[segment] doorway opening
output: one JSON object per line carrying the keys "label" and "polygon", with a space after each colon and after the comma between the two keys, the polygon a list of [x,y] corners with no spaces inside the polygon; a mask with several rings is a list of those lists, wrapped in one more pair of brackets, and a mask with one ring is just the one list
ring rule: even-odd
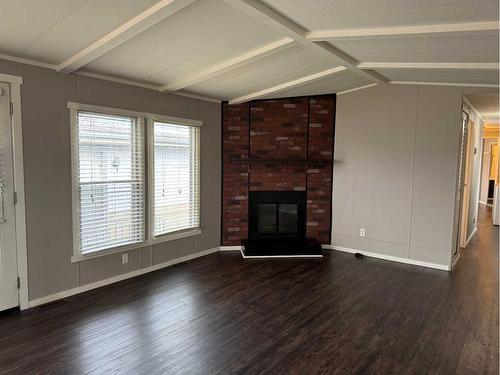
{"label": "doorway opening", "polygon": [[24,189],[24,178],[21,119],[21,99],[20,86],[22,82],[22,78],[4,74],[0,74],[0,311],[18,307],[22,309],[28,308],[27,252],[26,247],[26,235]]}
{"label": "doorway opening", "polygon": [[[454,247],[455,251],[452,257],[452,267],[456,264],[461,254],[468,246],[480,228],[484,231],[487,225],[498,225],[499,175],[498,149],[499,145],[499,130],[500,114],[498,100],[498,93],[492,92],[466,94],[463,99],[460,156],[459,160],[458,185],[456,198]],[[492,215],[478,214],[484,212],[484,208],[488,208]],[[490,220],[486,224],[484,220]]]}
{"label": "doorway opening", "polygon": [[465,128],[463,131],[464,138],[462,151],[463,149],[462,166],[463,172],[461,205],[460,216],[459,245],[462,248],[466,248],[468,243],[474,234],[475,223],[475,219],[471,214],[471,200],[473,177],[474,161],[474,157],[477,152],[475,145],[475,132],[476,128],[475,123],[471,120],[469,115],[465,113],[465,119],[464,124]]}
{"label": "doorway opening", "polygon": [[495,186],[498,181],[498,138],[493,137],[483,138],[483,151],[482,158],[481,181],[480,195],[479,202],[493,207],[495,192]]}

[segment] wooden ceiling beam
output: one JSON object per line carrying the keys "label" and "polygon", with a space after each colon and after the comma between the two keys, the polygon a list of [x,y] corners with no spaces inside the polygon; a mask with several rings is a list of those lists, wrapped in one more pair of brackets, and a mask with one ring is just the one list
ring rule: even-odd
{"label": "wooden ceiling beam", "polygon": [[334,65],[341,65],[357,74],[365,78],[378,83],[387,83],[387,79],[379,74],[375,72],[359,69],[357,66],[359,62],[328,43],[324,42],[315,42],[307,38],[308,31],[299,25],[262,2],[258,0],[223,0],[228,4],[255,18],[256,20],[293,39],[299,44],[320,55],[330,60]]}
{"label": "wooden ceiling beam", "polygon": [[296,87],[319,80],[332,75],[337,74],[346,70],[346,68],[342,66],[341,66],[323,71],[316,73],[291,81],[275,86],[264,89],[230,100],[228,104],[238,104],[246,102],[255,99],[261,98],[265,96],[270,94],[274,94]]}
{"label": "wooden ceiling beam", "polygon": [[423,25],[390,27],[370,28],[349,29],[329,30],[314,31],[307,33],[307,38],[312,41],[326,41],[344,38],[378,37],[389,36],[402,36],[451,33],[468,32],[493,31],[498,31],[500,25],[498,21],[489,21],[487,22],[476,22],[445,24]]}
{"label": "wooden ceiling beam", "polygon": [[496,70],[500,69],[499,64],[497,63],[445,63],[437,62],[439,63],[419,62],[416,63],[412,62],[366,62],[358,64],[358,68],[363,69],[452,69],[475,70]]}
{"label": "wooden ceiling beam", "polygon": [[116,28],[93,43],[75,54],[57,66],[57,71],[65,73],[70,73],[93,61],[118,46],[132,38],[182,9],[196,0],[162,0],[157,3],[130,20]]}
{"label": "wooden ceiling beam", "polygon": [[160,91],[168,91],[173,92],[188,87],[215,77],[269,56],[280,51],[282,51],[296,44],[292,38],[287,37],[282,39],[229,60],[206,69],[195,74],[183,77],[178,80],[164,86],[160,88]]}

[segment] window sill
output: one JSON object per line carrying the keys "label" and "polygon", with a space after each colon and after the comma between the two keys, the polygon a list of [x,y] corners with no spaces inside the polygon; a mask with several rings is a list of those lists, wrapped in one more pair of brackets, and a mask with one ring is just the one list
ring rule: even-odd
{"label": "window sill", "polygon": [[164,235],[154,238],[150,240],[114,248],[97,251],[84,254],[73,255],[71,258],[71,263],[75,263],[109,255],[114,254],[126,252],[161,243],[175,240],[188,237],[200,235],[202,232],[200,228],[195,229],[191,229],[171,234]]}

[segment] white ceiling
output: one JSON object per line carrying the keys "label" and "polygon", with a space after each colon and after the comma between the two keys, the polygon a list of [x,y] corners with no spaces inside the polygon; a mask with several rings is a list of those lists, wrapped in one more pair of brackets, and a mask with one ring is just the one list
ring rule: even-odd
{"label": "white ceiling", "polygon": [[499,0],[379,0],[363,1],[341,0],[63,0],[0,0],[0,57],[39,64],[67,73],[84,73],[99,74],[105,78],[125,80],[159,89],[220,100],[239,101],[265,97],[294,96],[341,92],[372,84],[394,83],[464,85],[471,91],[478,89],[498,91],[499,22]]}
{"label": "white ceiling", "polygon": [[266,3],[307,29],[314,30],[348,29],[382,27],[455,23],[498,20],[498,0],[366,0],[362,1],[344,0],[267,0]]}
{"label": "white ceiling", "polygon": [[466,94],[466,97],[469,102],[479,113],[486,123],[496,124],[500,123],[500,109],[499,94]]}

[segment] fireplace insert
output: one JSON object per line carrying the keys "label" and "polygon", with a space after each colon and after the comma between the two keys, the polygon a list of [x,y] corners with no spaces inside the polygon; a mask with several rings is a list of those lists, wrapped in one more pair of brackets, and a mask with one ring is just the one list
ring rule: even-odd
{"label": "fireplace insert", "polygon": [[244,255],[251,256],[300,255],[316,255],[321,254],[321,246],[316,240],[306,239],[306,203],[307,199],[305,191],[258,191],[249,193],[249,238],[243,241]]}
{"label": "fireplace insert", "polygon": [[260,238],[267,239],[275,239],[284,238],[303,239],[305,236],[306,220],[306,193],[302,191],[297,192],[293,191],[278,192],[274,191],[260,191],[256,192],[250,192],[249,201],[249,239],[256,239]]}

